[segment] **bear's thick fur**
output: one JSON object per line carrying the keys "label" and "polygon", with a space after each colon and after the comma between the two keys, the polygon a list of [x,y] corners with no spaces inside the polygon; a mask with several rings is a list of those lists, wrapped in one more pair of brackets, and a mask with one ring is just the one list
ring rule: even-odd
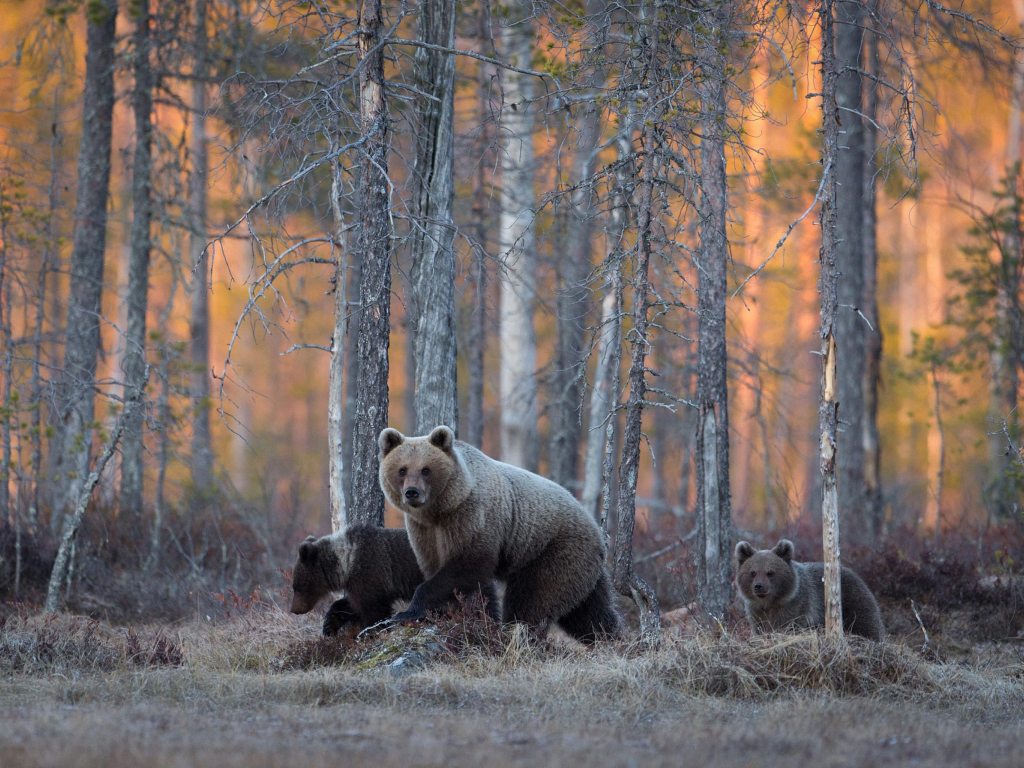
{"label": "bear's thick fur", "polygon": [[[772,550],[756,550],[746,541],[739,542],[735,548],[738,570],[737,581],[751,626],[757,632],[796,628],[824,628],[825,615],[824,600],[824,563],[800,563],[792,560],[794,545],[788,540],[781,540]],[[849,568],[841,567],[841,598],[844,630],[880,642],[885,634],[877,601],[860,577]]]}
{"label": "bear's thick fur", "polygon": [[452,602],[455,591],[467,595],[482,591],[492,613],[496,611],[495,578],[505,583],[503,619],[536,626],[554,620],[573,637],[585,642],[618,635],[620,620],[613,606],[603,538],[595,522],[563,487],[530,472],[492,459],[474,447],[456,440],[451,429],[440,425],[426,437],[407,438],[395,429],[384,429],[379,438],[381,452],[380,483],[389,501],[403,512],[411,543],[426,579],[416,591],[408,610],[395,617],[402,620],[422,619],[426,612]]}
{"label": "bear's thick fur", "polygon": [[332,592],[345,590],[347,595],[332,603],[325,616],[322,630],[325,635],[333,635],[350,623],[362,629],[390,617],[395,600],[409,600],[424,579],[405,530],[381,528],[369,525],[351,525],[331,535],[318,538],[310,536],[300,545],[298,559],[293,571],[293,597],[291,612],[298,614],[307,613]]}

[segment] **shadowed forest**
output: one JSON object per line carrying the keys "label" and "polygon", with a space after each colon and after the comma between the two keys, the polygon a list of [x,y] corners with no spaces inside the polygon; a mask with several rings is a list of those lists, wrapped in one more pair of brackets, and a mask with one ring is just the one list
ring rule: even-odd
{"label": "shadowed forest", "polygon": [[[285,0],[0,0],[0,667],[1,755],[19,765],[336,763],[402,765],[634,764],[745,765],[759,749],[800,765],[1011,764],[1024,744],[1024,236],[1024,4],[1018,0],[711,0],[707,2],[572,0],[340,0],[320,3]],[[586,649],[555,628],[546,634],[480,617],[472,604],[424,623],[322,638],[319,612],[290,616],[291,573],[301,541],[358,524],[404,526],[378,481],[381,430],[424,436],[441,424],[491,457],[549,478],[572,493],[604,534],[624,637]],[[828,610],[825,633],[753,634],[736,586],[736,542],[767,548],[791,538],[798,562],[825,561],[826,609],[840,563],[855,570],[878,599],[887,636],[882,644],[844,636]]]}

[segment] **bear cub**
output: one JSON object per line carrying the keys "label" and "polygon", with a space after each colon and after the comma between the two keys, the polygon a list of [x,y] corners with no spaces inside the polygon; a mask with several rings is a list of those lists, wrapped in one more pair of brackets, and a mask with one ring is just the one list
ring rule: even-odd
{"label": "bear cub", "polygon": [[369,525],[350,525],[334,534],[318,538],[310,536],[300,545],[298,559],[293,571],[293,597],[291,612],[298,614],[307,613],[332,592],[344,590],[347,594],[332,604],[326,613],[323,624],[323,635],[333,635],[350,623],[361,630],[393,615],[392,604],[397,600],[409,600],[424,579],[405,529],[387,529]]}
{"label": "bear cub", "polygon": [[[800,563],[792,560],[794,547],[791,541],[783,540],[770,550],[756,550],[746,541],[739,542],[735,548],[738,570],[737,581],[751,627],[758,633],[789,628],[806,629],[824,627],[825,619],[823,563]],[[861,578],[849,568],[841,567],[841,599],[844,631],[880,642],[885,634],[877,601]]]}

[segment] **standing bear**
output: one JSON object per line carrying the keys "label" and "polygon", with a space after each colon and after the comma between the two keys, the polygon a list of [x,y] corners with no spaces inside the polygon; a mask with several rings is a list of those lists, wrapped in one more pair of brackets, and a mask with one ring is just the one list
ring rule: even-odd
{"label": "standing bear", "polygon": [[380,528],[372,525],[350,525],[333,534],[319,538],[310,536],[300,545],[298,558],[293,571],[293,597],[291,612],[298,614],[307,613],[332,592],[344,590],[347,594],[332,604],[326,613],[323,624],[323,635],[333,635],[350,623],[362,629],[390,617],[393,613],[392,604],[397,600],[409,600],[424,579],[405,530]]}
{"label": "standing bear", "polygon": [[546,621],[556,621],[568,634],[586,643],[619,635],[620,620],[613,606],[602,534],[594,521],[563,487],[530,472],[492,459],[477,449],[456,439],[450,427],[438,426],[428,436],[408,438],[390,427],[380,434],[380,482],[387,499],[403,513],[411,544],[426,579],[416,590],[408,609],[394,618],[411,621],[454,601],[456,592],[467,595],[481,591],[493,616],[497,605],[493,579],[505,583],[503,620],[537,626]]}
{"label": "standing bear", "polygon": [[[772,550],[756,550],[746,541],[739,542],[735,548],[738,571],[737,581],[751,626],[757,633],[790,628],[804,629],[825,627],[823,563],[800,563],[792,560],[794,546],[790,540],[781,540]],[[881,641],[884,633],[879,607],[872,593],[859,576],[849,568],[841,567],[841,599],[844,631],[876,641]]]}

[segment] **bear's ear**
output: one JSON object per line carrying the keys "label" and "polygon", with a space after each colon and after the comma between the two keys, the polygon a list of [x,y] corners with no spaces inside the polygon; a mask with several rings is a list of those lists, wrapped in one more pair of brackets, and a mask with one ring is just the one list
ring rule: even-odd
{"label": "bear's ear", "polygon": [[738,565],[742,565],[745,561],[755,554],[754,548],[747,541],[740,541],[735,547],[735,555]]}
{"label": "bear's ear", "polygon": [[316,560],[317,552],[315,541],[315,537],[310,536],[300,545],[299,554],[299,558],[301,562],[309,564],[314,562]]}
{"label": "bear's ear", "polygon": [[452,431],[449,427],[441,425],[435,428],[429,435],[428,440],[431,445],[438,448],[446,453],[451,453],[455,438]]}
{"label": "bear's ear", "polygon": [[775,554],[787,563],[791,561],[793,555],[794,547],[793,542],[783,539],[772,550],[774,554]]}
{"label": "bear's ear", "polygon": [[380,434],[378,441],[381,453],[381,458],[385,457],[394,449],[405,442],[405,437],[398,430],[391,428],[386,428]]}

